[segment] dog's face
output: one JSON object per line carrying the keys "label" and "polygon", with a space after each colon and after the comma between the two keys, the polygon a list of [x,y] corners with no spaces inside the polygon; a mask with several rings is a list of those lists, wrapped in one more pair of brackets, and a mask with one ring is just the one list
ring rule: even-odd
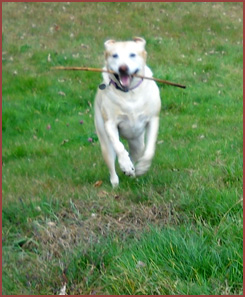
{"label": "dog's face", "polygon": [[142,75],[144,72],[144,68],[146,61],[145,40],[139,37],[135,37],[133,41],[117,42],[113,40],[109,40],[105,42],[105,51],[106,65],[108,70],[111,70],[117,73],[115,77],[122,87],[129,88],[133,79],[132,75],[137,73]]}

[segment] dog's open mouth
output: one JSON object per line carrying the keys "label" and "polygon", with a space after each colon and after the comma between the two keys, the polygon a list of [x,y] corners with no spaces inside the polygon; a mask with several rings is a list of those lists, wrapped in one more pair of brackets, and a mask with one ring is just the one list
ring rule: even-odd
{"label": "dog's open mouth", "polygon": [[119,74],[115,74],[114,73],[115,77],[120,84],[122,88],[127,89],[130,87],[132,81],[134,76],[139,70],[140,69],[136,69],[136,71],[132,74],[131,75],[126,71],[119,70]]}
{"label": "dog's open mouth", "polygon": [[115,77],[120,84],[123,88],[129,88],[130,85],[133,77],[132,75],[129,75],[125,73],[121,73],[123,74],[118,75],[120,74],[115,74],[114,73]]}
{"label": "dog's open mouth", "polygon": [[128,88],[130,85],[131,81],[133,77],[130,75],[125,74],[121,74],[120,76],[119,74],[119,81],[122,86],[126,88]]}

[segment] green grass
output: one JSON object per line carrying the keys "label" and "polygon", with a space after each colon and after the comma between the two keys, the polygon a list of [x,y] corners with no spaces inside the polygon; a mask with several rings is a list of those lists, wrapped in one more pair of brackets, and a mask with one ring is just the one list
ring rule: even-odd
{"label": "green grass", "polygon": [[[243,132],[243,60],[242,3],[3,3],[2,68],[2,208],[3,294],[58,294],[65,281],[68,294],[147,294],[205,294],[230,295],[243,293]],[[110,187],[108,170],[102,158],[93,122],[93,100],[102,76],[96,73],[51,71],[50,67],[59,65],[103,67],[103,42],[109,38],[123,40],[142,35],[147,40],[148,64],[154,72],[153,76],[188,85],[185,90],[159,85],[162,101],[161,120],[156,153],[152,166],[147,174],[137,179],[130,179],[119,171],[120,187],[114,190]],[[93,186],[98,181],[103,181],[100,187]]]}

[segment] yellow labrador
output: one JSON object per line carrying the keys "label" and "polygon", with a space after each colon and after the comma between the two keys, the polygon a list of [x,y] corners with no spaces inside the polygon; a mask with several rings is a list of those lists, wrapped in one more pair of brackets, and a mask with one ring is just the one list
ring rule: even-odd
{"label": "yellow labrador", "polygon": [[[145,39],[137,37],[132,40],[134,41],[118,42],[111,40],[105,41],[105,68],[114,71],[116,74],[103,73],[103,84],[100,85],[95,100],[95,125],[101,148],[104,159],[109,169],[110,175],[110,181],[113,187],[119,185],[119,179],[115,169],[115,160],[117,156],[121,170],[128,176],[138,176],[144,174],[149,168],[155,152],[155,146],[158,132],[159,122],[159,115],[161,104],[159,90],[155,82],[150,80],[145,80],[133,76],[133,74],[138,74],[146,76],[152,76],[152,72],[146,64]],[[120,136],[128,141],[129,149],[129,154],[120,140]]]}

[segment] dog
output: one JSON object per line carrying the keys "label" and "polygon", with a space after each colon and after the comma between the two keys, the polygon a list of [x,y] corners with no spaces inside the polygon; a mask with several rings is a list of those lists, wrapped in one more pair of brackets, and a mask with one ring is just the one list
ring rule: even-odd
{"label": "dog", "polygon": [[[110,181],[113,187],[119,186],[119,179],[115,169],[115,161],[117,157],[120,168],[125,175],[133,177],[142,175],[148,171],[155,153],[155,149],[159,126],[159,115],[161,107],[161,102],[159,89],[154,81],[135,77],[134,74],[150,77],[152,77],[152,73],[150,69],[146,64],[146,60],[147,54],[145,50],[146,41],[142,38],[136,37],[131,41],[119,41],[109,40],[104,43],[105,51],[105,65],[104,69],[113,71],[116,74],[107,73],[103,73],[103,84],[100,85],[95,98],[94,108],[95,116],[95,125],[103,157],[108,167],[110,174]],[[122,137],[128,141],[129,153],[119,138]]]}

